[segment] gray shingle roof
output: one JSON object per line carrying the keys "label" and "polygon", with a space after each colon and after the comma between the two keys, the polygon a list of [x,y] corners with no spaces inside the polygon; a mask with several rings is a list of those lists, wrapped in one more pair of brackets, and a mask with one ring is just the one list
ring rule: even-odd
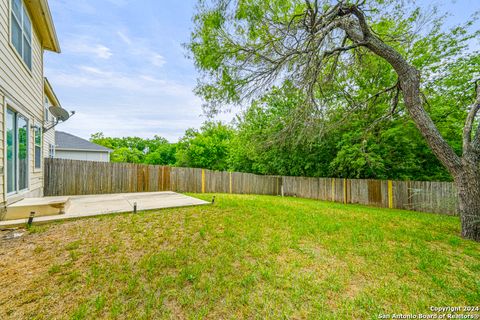
{"label": "gray shingle roof", "polygon": [[57,149],[80,150],[96,151],[111,152],[112,150],[103,146],[92,143],[89,141],[73,135],[65,132],[59,131],[55,131],[55,143]]}

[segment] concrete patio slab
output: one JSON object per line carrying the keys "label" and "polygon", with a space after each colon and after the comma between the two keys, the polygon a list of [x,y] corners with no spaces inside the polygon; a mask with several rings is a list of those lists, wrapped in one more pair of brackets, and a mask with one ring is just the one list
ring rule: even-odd
{"label": "concrete patio slab", "polygon": [[[202,200],[173,192],[167,191],[165,192],[155,192],[133,193],[93,195],[77,196],[55,197],[31,198],[25,199],[14,204],[14,210],[17,212],[23,208],[26,217],[36,206],[40,212],[43,207],[58,203],[64,201],[65,213],[35,217],[34,222],[35,224],[61,220],[71,219],[117,213],[128,212],[132,212],[134,203],[137,203],[137,211],[169,208],[202,205],[211,203]],[[19,225],[24,225],[28,219],[24,218],[20,219],[0,221],[0,227],[9,227]]]}

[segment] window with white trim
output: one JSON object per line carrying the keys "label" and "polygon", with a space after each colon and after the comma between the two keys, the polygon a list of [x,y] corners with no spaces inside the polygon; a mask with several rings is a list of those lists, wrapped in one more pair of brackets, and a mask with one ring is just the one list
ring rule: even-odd
{"label": "window with white trim", "polygon": [[34,145],[35,165],[35,169],[39,169],[41,168],[42,156],[42,131],[41,127],[35,125],[34,130]]}
{"label": "window with white trim", "polygon": [[27,67],[31,70],[32,66],[32,24],[29,16],[25,6],[22,0],[11,0],[11,42],[22,59],[25,63]]}
{"label": "window with white trim", "polygon": [[49,105],[50,105],[48,97],[45,97],[44,110],[45,108],[45,110],[44,120],[47,124],[49,120]]}
{"label": "window with white trim", "polygon": [[53,144],[49,144],[49,158],[54,158],[55,154],[55,145]]}
{"label": "window with white trim", "polygon": [[29,161],[30,156],[29,147],[29,129],[28,118],[8,107],[7,109],[6,122],[6,145],[7,169],[6,173],[7,179],[7,194],[17,193],[17,192],[28,189]]}

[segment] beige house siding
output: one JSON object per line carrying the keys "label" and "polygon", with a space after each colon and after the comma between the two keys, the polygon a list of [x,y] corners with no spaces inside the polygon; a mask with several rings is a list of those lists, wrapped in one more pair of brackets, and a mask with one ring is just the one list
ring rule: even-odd
{"label": "beige house siding", "polygon": [[[43,102],[44,98],[43,55],[43,51],[39,37],[34,25],[32,25],[32,68],[31,70],[25,65],[13,46],[10,42],[10,0],[0,0],[0,89],[5,97],[0,111],[0,117],[2,120],[1,129],[3,138],[0,144],[0,154],[2,167],[4,167],[5,142],[5,112],[7,105],[28,118],[30,126],[37,124],[42,125],[44,116]],[[33,129],[29,129],[29,188],[25,196],[33,196],[42,195],[43,177],[42,170],[34,170],[34,138]],[[2,191],[0,196],[3,203],[6,199],[6,191],[4,187],[5,179],[4,168],[2,171]]]}
{"label": "beige house siding", "polygon": [[[50,157],[50,151],[49,146],[52,145],[54,150],[55,144],[55,129],[54,127],[43,133],[43,139],[42,143],[43,143],[42,147],[43,153],[43,158],[47,158]],[[54,124],[55,120],[55,119],[49,112],[47,113],[46,114],[45,109],[48,109],[52,104],[46,93],[44,100],[44,125],[46,128],[50,127]]]}
{"label": "beige house siding", "polygon": [[[5,202],[5,193],[4,189],[5,181],[4,154],[4,143],[5,139],[1,138],[0,149],[0,168],[1,166],[0,173],[0,204],[4,202]],[[3,124],[5,123],[4,118],[4,114],[3,109],[4,111],[5,101],[4,95],[0,90],[0,123],[3,125],[0,125],[0,137],[4,137],[5,136],[4,132],[4,128]],[[3,210],[0,210],[0,221],[3,217]]]}
{"label": "beige house siding", "polygon": [[49,151],[49,146],[50,144],[54,146],[55,146],[55,129],[53,128],[46,132],[44,132],[43,139],[43,156],[44,158],[48,158],[50,156]]}

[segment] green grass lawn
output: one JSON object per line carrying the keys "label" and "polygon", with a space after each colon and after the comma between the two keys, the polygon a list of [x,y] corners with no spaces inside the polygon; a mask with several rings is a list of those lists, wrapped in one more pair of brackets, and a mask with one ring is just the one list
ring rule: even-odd
{"label": "green grass lawn", "polygon": [[[22,240],[0,241],[0,319],[38,318],[42,319],[59,318],[88,319],[105,318],[144,319],[161,318],[214,319],[269,318],[355,319],[376,318],[382,313],[430,313],[430,306],[480,305],[480,244],[461,239],[458,217],[330,203],[304,199],[267,196],[217,195],[215,205],[99,217],[34,227]],[[193,195],[209,201],[212,195]]]}

